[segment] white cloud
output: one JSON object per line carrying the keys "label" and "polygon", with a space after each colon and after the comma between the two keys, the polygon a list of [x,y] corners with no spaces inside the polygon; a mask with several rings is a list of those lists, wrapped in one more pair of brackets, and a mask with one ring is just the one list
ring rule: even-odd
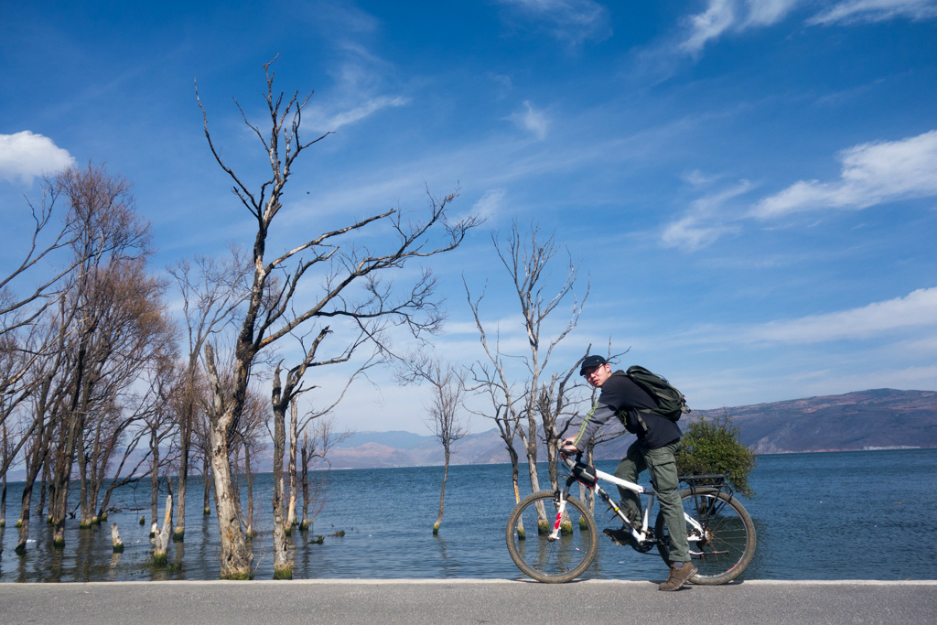
{"label": "white cloud", "polygon": [[501,208],[506,193],[505,189],[494,189],[486,192],[471,208],[471,214],[487,220],[495,216]]}
{"label": "white cloud", "polygon": [[915,328],[928,330],[933,333],[938,312],[938,289],[934,287],[914,291],[906,296],[880,302],[875,302],[862,307],[848,310],[802,317],[797,319],[774,321],[748,326],[720,327],[710,326],[696,329],[693,334],[696,338],[688,341],[692,343],[717,344],[723,346],[734,344],[815,344],[843,340],[856,340],[873,338],[896,331]]}
{"label": "white cloud", "polygon": [[708,41],[716,38],[733,25],[736,17],[735,12],[735,2],[731,0],[710,0],[707,10],[700,14],[688,17],[687,22],[690,27],[690,34],[679,46],[681,50],[691,53],[698,53]]}
{"label": "white cloud", "polygon": [[399,96],[395,97],[381,96],[369,100],[349,110],[338,113],[328,117],[321,116],[313,121],[316,128],[325,131],[333,131],[343,126],[357,122],[387,107],[399,107],[408,104],[410,99]]}
{"label": "white cloud", "polygon": [[75,159],[65,150],[56,146],[52,140],[47,137],[26,130],[12,135],[0,135],[0,177],[12,182],[18,180],[24,184],[30,185],[36,177],[61,170],[75,163]]}
{"label": "white cloud", "polygon": [[[689,16],[685,20],[687,31],[678,47],[681,51],[692,54],[698,54],[707,43],[718,38],[728,32],[739,33],[750,29],[770,26],[781,21],[800,4],[806,4],[805,0],[709,0],[706,9],[701,13]],[[907,18],[915,20],[925,19],[935,15],[935,4],[929,0],[844,0],[839,2],[819,2],[825,5],[832,5],[806,20],[807,25],[826,25],[881,21],[897,18]]]}
{"label": "white cloud", "polygon": [[840,153],[839,158],[843,164],[840,181],[826,182],[814,180],[797,182],[776,195],[760,200],[750,215],[762,219],[776,217],[795,212],[831,208],[861,209],[885,202],[932,195],[936,190],[936,170],[938,163],[936,156],[936,132],[932,131],[918,136],[892,142],[868,143],[848,148]]}
{"label": "white cloud", "polygon": [[587,39],[604,39],[611,35],[608,10],[593,0],[498,0],[502,4],[512,8],[529,18],[548,24],[548,28],[554,37],[574,43],[579,43]]}
{"label": "white cloud", "polygon": [[[737,226],[732,225],[723,213],[723,206],[729,201],[753,189],[753,183],[743,180],[731,188],[695,200],[683,217],[667,225],[662,235],[662,244],[666,247],[677,247],[692,251],[702,248],[713,243],[721,236],[738,230]],[[696,178],[691,182],[695,184],[701,183],[701,178]]]}
{"label": "white cloud", "polygon": [[870,22],[882,21],[900,17],[905,17],[915,20],[921,20],[935,16],[935,3],[931,0],[845,0],[809,19],[807,23],[814,25],[829,25],[837,23]]}
{"label": "white cloud", "polygon": [[776,23],[785,17],[796,5],[801,3],[803,0],[747,0],[747,5],[748,13],[745,24],[748,26],[768,26]]}
{"label": "white cloud", "polygon": [[903,328],[929,326],[933,328],[938,317],[938,290],[934,288],[919,289],[906,296],[881,302],[876,302],[860,308],[819,315],[807,316],[796,320],[772,322],[751,328],[744,336],[749,340],[786,343],[817,343],[848,339],[864,339]]}
{"label": "white cloud", "polygon": [[529,101],[524,101],[525,111],[513,114],[510,118],[513,122],[521,128],[529,132],[539,140],[545,140],[549,124],[549,121],[545,113],[534,108]]}

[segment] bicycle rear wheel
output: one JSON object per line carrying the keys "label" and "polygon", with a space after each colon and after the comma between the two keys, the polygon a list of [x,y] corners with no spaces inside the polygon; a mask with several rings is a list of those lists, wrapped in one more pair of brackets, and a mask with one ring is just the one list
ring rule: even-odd
{"label": "bicycle rear wheel", "polygon": [[[745,571],[752,559],[756,545],[756,535],[753,523],[748,513],[739,501],[728,494],[717,489],[705,487],[681,490],[680,495],[685,513],[702,526],[702,535],[688,524],[688,543],[692,562],[698,570],[697,574],[689,579],[693,584],[714,585],[724,584],[735,579]],[[659,511],[655,528],[659,542],[658,547],[661,557],[668,563],[669,545],[668,531],[663,516]]]}
{"label": "bicycle rear wheel", "polygon": [[[549,536],[557,515],[557,500],[554,492],[545,490],[534,493],[525,498],[514,508],[509,517],[506,529],[506,542],[512,559],[522,572],[538,581],[548,583],[560,583],[570,581],[583,573],[595,558],[598,544],[595,522],[585,505],[572,496],[566,500],[565,517],[562,521],[560,537],[552,541]],[[548,520],[539,524],[537,514],[538,503],[542,505]]]}

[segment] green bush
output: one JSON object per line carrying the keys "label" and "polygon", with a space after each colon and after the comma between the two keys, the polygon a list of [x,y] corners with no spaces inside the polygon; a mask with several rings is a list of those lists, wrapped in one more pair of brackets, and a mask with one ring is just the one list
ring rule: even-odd
{"label": "green bush", "polygon": [[750,498],[756,493],[748,486],[748,476],[756,463],[755,454],[738,441],[739,429],[733,426],[729,414],[725,414],[709,421],[701,417],[690,422],[687,427],[676,455],[678,475],[727,474],[730,485],[739,493]]}

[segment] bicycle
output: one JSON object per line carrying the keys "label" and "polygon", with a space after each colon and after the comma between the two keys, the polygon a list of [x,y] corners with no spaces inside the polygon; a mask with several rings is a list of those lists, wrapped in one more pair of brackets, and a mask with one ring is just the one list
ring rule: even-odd
{"label": "bicycle", "polygon": [[[646,553],[656,546],[661,557],[668,563],[668,531],[660,510],[653,529],[650,524],[650,512],[657,497],[653,490],[619,478],[581,462],[582,453],[577,453],[575,462],[563,456],[569,471],[565,486],[557,491],[544,490],[533,493],[518,503],[509,516],[506,532],[507,546],[512,559],[522,572],[540,582],[561,583],[570,581],[584,573],[596,557],[599,539],[594,518],[584,503],[569,494],[570,487],[578,482],[595,491],[598,496],[624,525],[619,535],[638,552]],[[684,508],[691,559],[698,570],[689,582],[702,585],[716,585],[728,583],[743,573],[752,560],[756,545],[756,532],[750,516],[734,494],[724,475],[681,476],[689,487],[679,492]],[[625,513],[598,484],[599,480],[615,484],[648,498],[640,523],[633,525]],[[527,528],[536,528],[536,534],[528,537]]]}

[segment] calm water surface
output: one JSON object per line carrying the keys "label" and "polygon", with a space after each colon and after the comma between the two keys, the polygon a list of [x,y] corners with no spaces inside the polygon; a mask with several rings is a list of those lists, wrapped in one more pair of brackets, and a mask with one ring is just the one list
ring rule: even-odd
{"label": "calm water surface", "polygon": [[[936,453],[935,449],[760,456],[750,481],[757,495],[742,501],[757,525],[758,551],[743,579],[936,579]],[[508,465],[451,466],[444,518],[438,537],[431,534],[437,514],[442,467],[330,472],[326,502],[310,533],[294,532],[290,545],[296,578],[520,578],[504,544],[504,524],[514,504]],[[156,569],[150,564],[149,525],[149,482],[121,489],[112,504],[122,509],[96,530],[79,530],[74,519],[67,522],[65,550],[52,550],[50,530],[41,519],[33,517],[27,555],[14,554],[18,536],[15,523],[22,486],[10,484],[7,502],[7,527],[0,530],[0,582],[144,580],[209,580],[218,578],[218,529],[216,516],[202,517],[202,481],[196,476],[189,482],[185,542],[170,546],[171,569]],[[642,580],[662,578],[664,566],[655,551],[644,555],[601,538],[599,556],[586,577]],[[255,481],[255,527],[261,531],[253,543],[256,579],[272,578],[270,474],[260,474]],[[126,550],[121,554],[111,554],[110,523],[118,523]],[[601,462],[599,468],[612,472],[616,462]],[[310,544],[311,537],[324,535],[323,544]],[[160,496],[160,523],[166,497]],[[139,525],[140,516],[147,515],[146,525]],[[545,469],[541,484],[548,485]]]}

